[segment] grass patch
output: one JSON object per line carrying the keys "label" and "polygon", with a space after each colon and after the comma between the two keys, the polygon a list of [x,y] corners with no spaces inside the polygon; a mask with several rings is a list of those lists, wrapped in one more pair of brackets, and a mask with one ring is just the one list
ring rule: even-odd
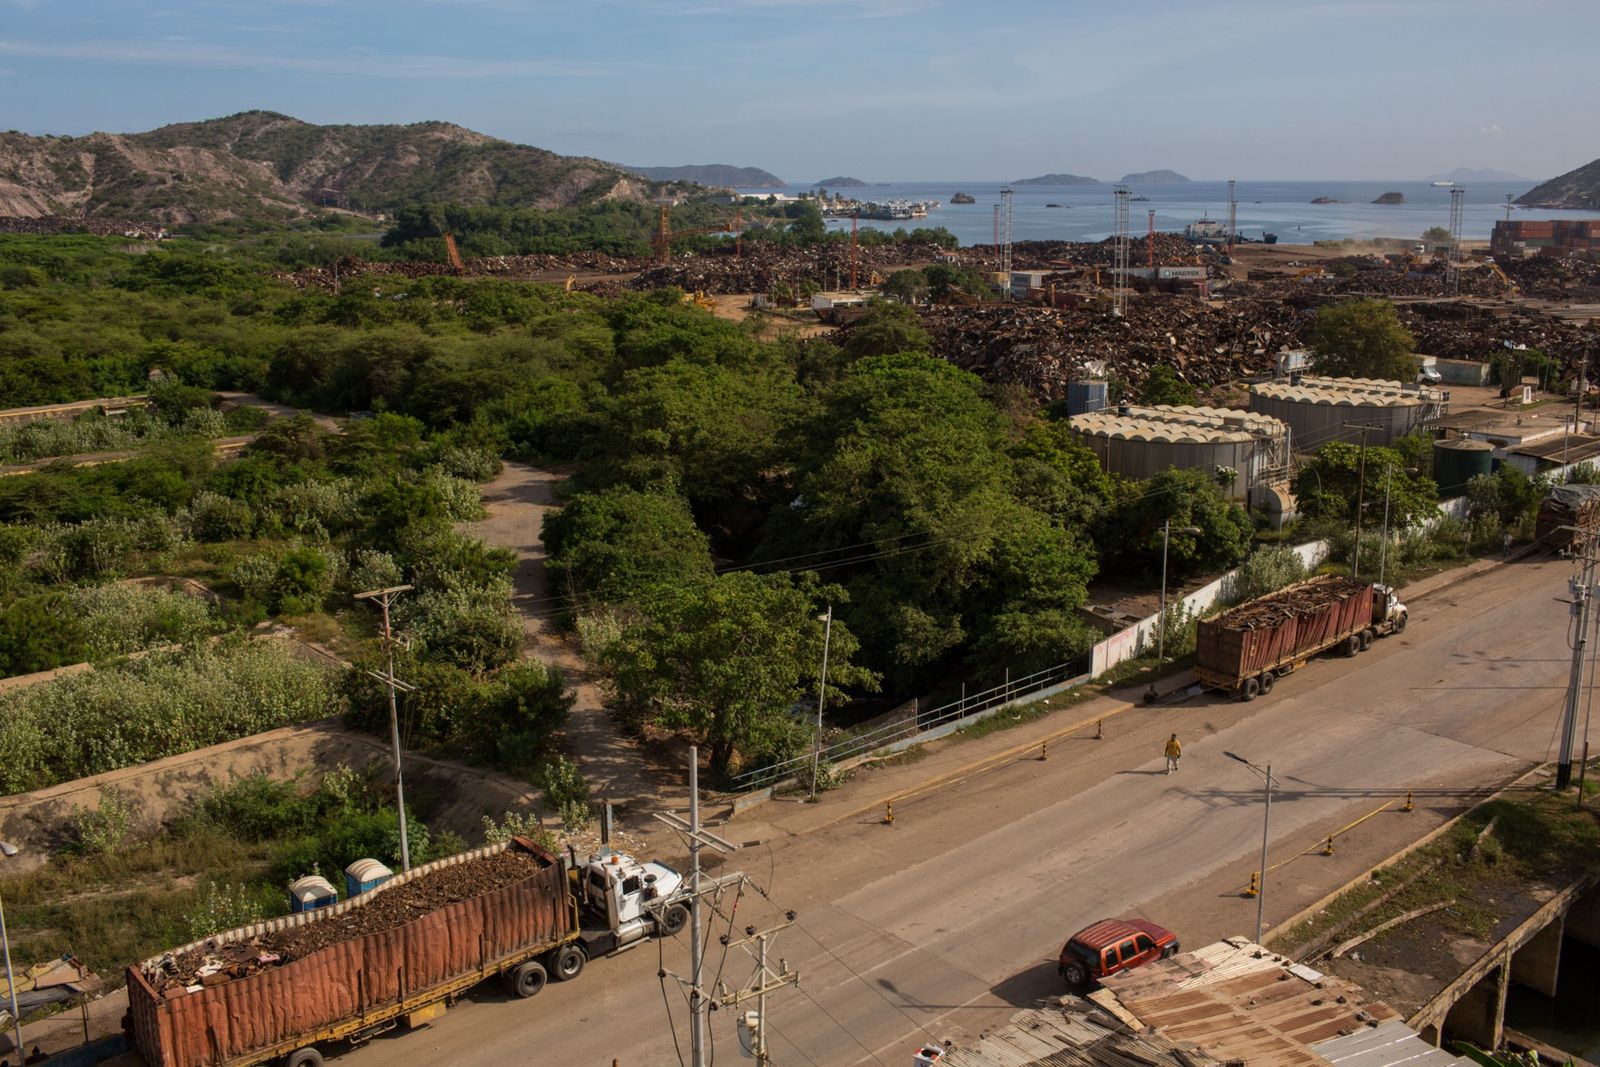
{"label": "grass patch", "polygon": [[[1437,840],[1373,874],[1373,878],[1341,895],[1321,912],[1273,940],[1273,948],[1293,955],[1318,944],[1327,947],[1411,910],[1450,899],[1454,904],[1420,921],[1418,929],[1399,928],[1366,943],[1376,951],[1388,938],[1432,938],[1435,942],[1461,937],[1493,942],[1537,907],[1532,894],[1564,887],[1586,872],[1600,871],[1600,824],[1591,812],[1577,810],[1570,797],[1542,790],[1494,799],[1471,810]],[[1479,834],[1493,821],[1494,829],[1478,843]]]}

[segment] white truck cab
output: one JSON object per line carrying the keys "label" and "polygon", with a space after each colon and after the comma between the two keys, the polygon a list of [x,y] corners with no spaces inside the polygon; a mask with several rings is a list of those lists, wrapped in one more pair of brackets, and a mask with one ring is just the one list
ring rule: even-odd
{"label": "white truck cab", "polygon": [[680,893],[685,879],[669,866],[655,861],[641,862],[626,854],[612,850],[591,857],[579,870],[576,887],[585,941],[591,943],[590,957],[617,950],[655,935],[670,936],[677,933],[688,920],[687,894]]}
{"label": "white truck cab", "polygon": [[1399,600],[1393,588],[1387,585],[1373,584],[1373,623],[1388,625],[1378,632],[1388,632],[1399,633],[1405,629],[1408,613],[1407,606]]}

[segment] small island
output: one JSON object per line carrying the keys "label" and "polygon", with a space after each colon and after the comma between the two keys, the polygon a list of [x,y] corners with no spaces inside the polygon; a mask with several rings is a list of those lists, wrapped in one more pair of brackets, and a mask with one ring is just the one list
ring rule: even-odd
{"label": "small island", "polygon": [[1098,180],[1090,177],[1065,173],[1049,173],[1035,177],[1016,180],[1012,185],[1040,185],[1055,186],[1101,184]]}
{"label": "small island", "polygon": [[845,176],[840,176],[821,180],[815,183],[813,187],[862,188],[867,187],[872,184],[857,178]]}
{"label": "small island", "polygon": [[1137,172],[1124,175],[1120,181],[1124,184],[1165,184],[1186,183],[1190,181],[1186,176],[1169,169],[1160,169],[1144,172]]}
{"label": "small island", "polygon": [[1372,203],[1378,205],[1402,205],[1406,202],[1403,193],[1396,191],[1390,191],[1382,194],[1373,200]]}
{"label": "small island", "polygon": [[1320,196],[1310,201],[1311,204],[1316,205],[1341,204],[1346,202],[1338,199],[1324,196]]}
{"label": "small island", "polygon": [[975,198],[969,194],[964,192],[959,191],[950,196],[950,204],[972,204],[976,203]]}

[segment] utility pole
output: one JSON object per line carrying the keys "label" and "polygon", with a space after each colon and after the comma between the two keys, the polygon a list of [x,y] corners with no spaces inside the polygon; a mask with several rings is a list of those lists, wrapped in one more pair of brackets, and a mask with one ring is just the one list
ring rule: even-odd
{"label": "utility pole", "polygon": [[744,939],[728,943],[727,948],[739,947],[748,952],[750,943],[756,944],[756,969],[749,981],[739,991],[732,991],[723,983],[717,1003],[724,1008],[736,1007],[752,999],[756,1001],[756,1010],[741,1017],[738,1022],[742,1042],[748,1039],[748,1050],[758,1067],[770,1067],[767,1037],[766,999],[768,994],[791,984],[799,984],[800,972],[790,971],[785,960],[780,959],[777,972],[768,966],[768,944],[774,933],[794,924],[795,912],[786,912],[786,921],[770,930],[757,933],[753,926],[746,926]]}
{"label": "utility pole", "polygon": [[369,675],[385,683],[387,690],[391,731],[392,754],[394,763],[396,800],[398,816],[402,871],[409,871],[411,867],[409,853],[408,834],[403,785],[402,757],[398,725],[396,689],[411,692],[414,687],[397,679],[394,673],[394,645],[391,624],[390,606],[394,597],[413,588],[410,584],[355,594],[355,599],[376,600],[382,608],[382,630],[387,663],[386,672],[367,671]]}
{"label": "utility pole", "polygon": [[1388,540],[1388,527],[1393,467],[1391,462],[1386,468],[1384,506],[1382,533],[1380,544],[1380,570],[1378,584],[1383,585],[1386,571],[1386,555]]}
{"label": "utility pole", "polygon": [[1572,776],[1572,762],[1577,715],[1583,672],[1583,657],[1587,642],[1591,595],[1594,576],[1596,543],[1592,531],[1573,529],[1574,535],[1581,535],[1581,568],[1578,576],[1568,581],[1572,597],[1570,612],[1576,623],[1570,676],[1563,717],[1555,787],[1558,792],[1570,787]]}
{"label": "utility pole", "polygon": [[812,803],[816,800],[823,726],[823,718],[826,694],[827,670],[831,637],[831,625],[832,611],[830,603],[826,613],[822,618],[825,623],[825,635],[819,689],[817,718],[810,795]]}
{"label": "utility pole", "polygon": [[1368,432],[1374,428],[1371,424],[1345,422],[1344,427],[1359,429],[1361,433],[1360,455],[1358,467],[1358,500],[1355,517],[1355,542],[1353,550],[1352,579],[1359,579],[1359,556],[1362,521],[1362,514],[1364,507],[1364,474],[1366,441]]}
{"label": "utility pole", "polygon": [[1118,183],[1114,188],[1114,261],[1113,272],[1114,278],[1113,315],[1118,318],[1125,318],[1127,313],[1127,293],[1130,249],[1128,208],[1131,194],[1130,187]]}
{"label": "utility pole", "polygon": [[708,846],[720,851],[736,851],[739,846],[701,829],[698,789],[698,746],[690,746],[689,758],[690,814],[687,822],[671,812],[657,812],[653,817],[687,836],[691,868],[690,931],[691,937],[689,991],[691,1051],[691,1067],[706,1067],[705,1025],[709,1003],[702,988],[703,968],[701,899],[706,891],[719,891],[724,885],[743,880],[742,874],[713,879],[708,890],[703,887],[700,857],[701,848]]}

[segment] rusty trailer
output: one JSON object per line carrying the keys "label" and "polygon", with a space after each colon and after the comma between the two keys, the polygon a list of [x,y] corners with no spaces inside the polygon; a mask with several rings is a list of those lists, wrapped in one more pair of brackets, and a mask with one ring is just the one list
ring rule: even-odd
{"label": "rusty trailer", "polygon": [[1247,700],[1270,691],[1277,677],[1299,668],[1312,656],[1336,646],[1350,656],[1368,647],[1375,636],[1404,629],[1406,612],[1385,587],[1331,574],[1306,581],[1249,602],[1198,624],[1195,674],[1208,687],[1230,691]]}
{"label": "rusty trailer", "polygon": [[[425,865],[335,906],[220,933],[128,969],[129,1021],[135,1046],[150,1067],[242,1067],[282,1059],[293,1067],[312,1067],[322,1062],[320,1047],[336,1041],[360,1042],[403,1023],[416,1027],[442,1014],[447,1004],[486,978],[501,974],[514,994],[529,997],[543,986],[545,974],[577,974],[556,961],[579,937],[578,917],[565,862],[531,840],[522,837]],[[527,875],[473,895],[459,894],[404,921],[377,923],[369,921],[386,898],[408,890],[426,897],[430,884],[469,873],[448,868],[494,859],[509,850],[527,859]],[[173,966],[198,957],[242,961],[192,982],[187,972],[173,981]],[[306,954],[276,959],[271,947],[287,941],[308,947]]]}

